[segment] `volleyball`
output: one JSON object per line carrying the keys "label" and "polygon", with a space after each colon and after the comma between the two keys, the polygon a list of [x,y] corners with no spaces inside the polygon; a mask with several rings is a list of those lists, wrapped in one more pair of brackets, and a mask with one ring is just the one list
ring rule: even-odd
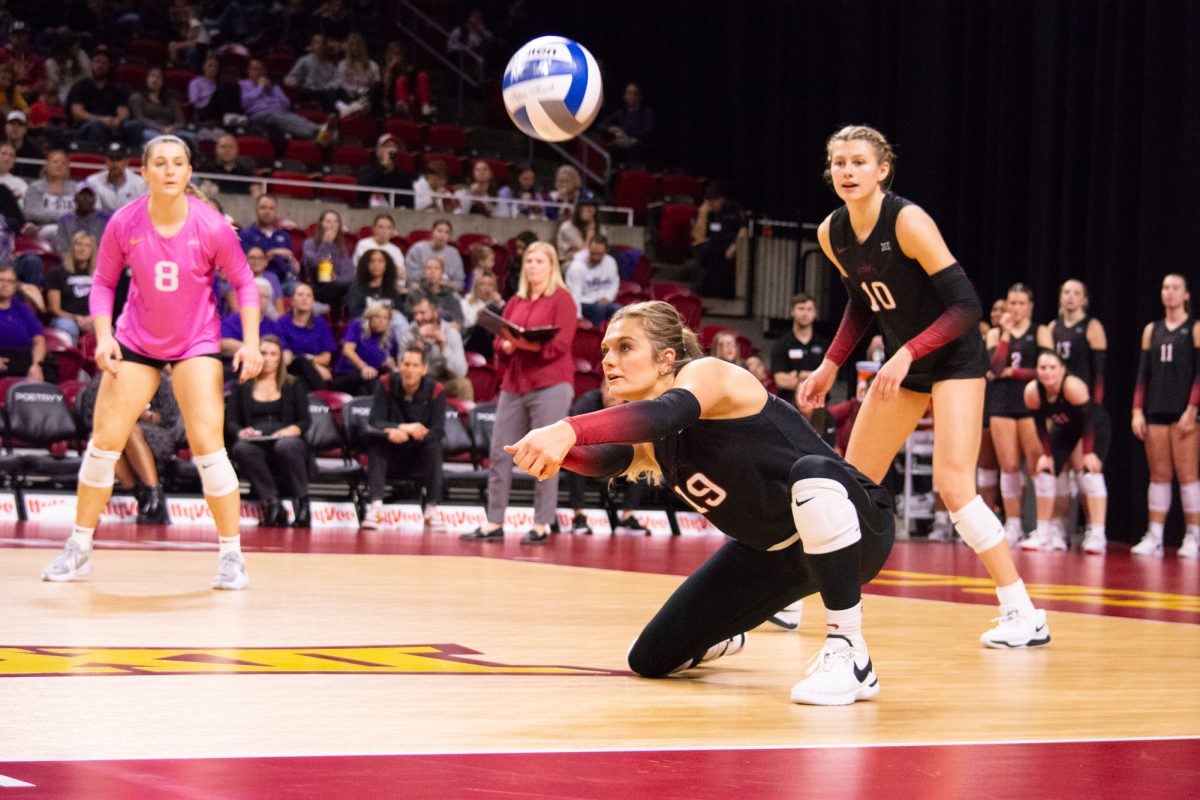
{"label": "volleyball", "polygon": [[566,141],[584,132],[594,120],[602,103],[602,80],[596,60],[588,50],[575,41],[559,36],[543,36],[530,41],[516,51],[508,63],[503,80],[503,98],[507,112],[519,129],[533,138],[553,142]]}

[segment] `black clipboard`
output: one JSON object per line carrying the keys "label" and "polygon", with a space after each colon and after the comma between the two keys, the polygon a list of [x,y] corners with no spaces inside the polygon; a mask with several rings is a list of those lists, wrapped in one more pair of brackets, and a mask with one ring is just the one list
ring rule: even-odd
{"label": "black clipboard", "polygon": [[546,342],[553,338],[559,330],[559,326],[545,326],[529,328],[522,328],[485,307],[478,312],[477,323],[490,332],[497,335],[506,330],[515,338],[520,338],[530,342]]}

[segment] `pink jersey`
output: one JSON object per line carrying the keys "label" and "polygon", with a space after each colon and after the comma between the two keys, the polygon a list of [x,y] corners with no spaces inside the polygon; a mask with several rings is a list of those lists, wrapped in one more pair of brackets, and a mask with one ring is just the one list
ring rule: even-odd
{"label": "pink jersey", "polygon": [[126,263],[133,269],[127,300],[114,333],[119,342],[147,357],[171,361],[220,352],[220,321],[212,288],[215,270],[219,267],[237,292],[239,306],[260,306],[254,278],[236,235],[227,220],[204,202],[188,196],[189,216],[181,229],[171,238],[163,238],[154,227],[148,213],[149,196],[142,196],[118,210],[108,223],[101,242],[89,300],[91,316],[112,316],[116,284]]}

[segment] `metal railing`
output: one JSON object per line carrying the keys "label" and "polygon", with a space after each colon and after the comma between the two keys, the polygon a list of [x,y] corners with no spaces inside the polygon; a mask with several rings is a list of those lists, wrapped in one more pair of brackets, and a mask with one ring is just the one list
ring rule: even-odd
{"label": "metal railing", "polygon": [[[575,139],[583,145],[585,153],[584,159],[580,160],[566,148],[556,143],[550,142],[545,143],[569,163],[579,169],[585,179],[589,179],[595,184],[602,187],[607,187],[612,176],[612,158],[607,149],[586,135],[581,135]],[[603,172],[597,172],[588,167],[593,153],[599,157],[603,163]],[[534,139],[530,139],[529,147],[531,163],[533,158]]]}
{"label": "metal railing", "polygon": [[446,30],[435,20],[407,0],[401,0],[399,4],[395,24],[413,43],[439,62],[458,78],[457,94],[458,116],[461,120],[464,112],[464,83],[476,89],[483,85],[484,59],[478,54],[464,46],[457,51],[457,61],[429,43],[418,28],[418,24],[411,24],[405,15],[406,12],[437,35],[443,44],[448,40],[450,32]]}

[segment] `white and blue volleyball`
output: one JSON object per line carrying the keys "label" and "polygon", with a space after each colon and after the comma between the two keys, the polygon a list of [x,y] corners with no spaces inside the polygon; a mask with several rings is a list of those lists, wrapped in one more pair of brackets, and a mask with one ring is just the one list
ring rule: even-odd
{"label": "white and blue volleyball", "polygon": [[554,142],[565,141],[582,133],[592,124],[602,104],[602,81],[597,62],[589,51],[575,41],[559,36],[542,36],[527,43],[519,49],[508,62],[503,79],[503,99],[508,113],[515,124],[526,134],[537,139]]}

